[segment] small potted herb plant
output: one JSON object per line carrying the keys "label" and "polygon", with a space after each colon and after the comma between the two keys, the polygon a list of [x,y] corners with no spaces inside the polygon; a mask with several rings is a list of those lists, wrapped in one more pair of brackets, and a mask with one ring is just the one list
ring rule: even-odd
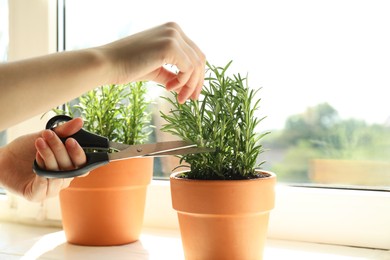
{"label": "small potted herb plant", "polygon": [[[69,187],[60,192],[60,202],[63,226],[68,242],[75,244],[100,246],[126,244],[138,240],[142,227],[147,186],[151,182],[153,171],[153,158],[136,158],[136,159],[117,161],[91,171],[86,177],[75,178]],[[89,131],[106,137],[110,140],[127,144],[136,144],[145,142],[152,131],[150,123],[151,115],[147,109],[150,102],[146,98],[146,87],[143,81],[124,85],[107,85],[99,87],[81,96],[76,102],[66,104],[65,109],[55,109],[56,114],[67,114],[71,116],[81,116],[85,121],[84,128]]]}
{"label": "small potted herb plant", "polygon": [[176,98],[165,98],[174,108],[168,113],[160,112],[166,122],[162,130],[204,147],[212,148],[216,151],[208,153],[182,155],[181,160],[186,162],[188,169],[182,172],[172,174],[170,178],[173,209],[177,210],[183,246],[186,259],[261,259],[268,226],[269,212],[274,206],[274,189],[276,178],[274,173],[262,171],[258,168],[262,163],[257,162],[259,154],[263,151],[260,141],[267,133],[258,133],[257,128],[262,119],[255,116],[261,99],[256,99],[257,92],[247,86],[247,80],[238,74],[231,76],[226,75],[231,62],[224,67],[216,67],[208,64],[210,75],[206,77],[206,84],[203,88],[201,98],[197,101],[191,100],[179,105]]}

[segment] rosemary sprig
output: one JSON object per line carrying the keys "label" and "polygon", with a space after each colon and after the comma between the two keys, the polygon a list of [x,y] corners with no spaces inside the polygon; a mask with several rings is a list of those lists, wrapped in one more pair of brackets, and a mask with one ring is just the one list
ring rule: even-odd
{"label": "rosemary sprig", "polygon": [[257,164],[258,156],[263,150],[260,140],[269,133],[257,133],[256,128],[264,118],[256,118],[256,112],[259,108],[260,99],[256,99],[257,91],[248,87],[246,78],[242,78],[240,74],[229,77],[226,72],[232,62],[230,62],[224,67],[218,67],[207,64],[210,75],[205,78],[206,84],[202,90],[201,97],[198,101],[190,100],[181,105],[178,102],[176,93],[173,98],[163,98],[174,108],[167,114],[161,112],[161,116],[166,122],[161,131],[168,132],[183,139],[196,143],[200,146],[214,148],[216,152],[197,154],[190,154],[180,157],[192,166],[190,171],[186,173],[186,178],[197,179],[242,179],[251,178],[257,175],[255,168],[260,167],[262,163]]}
{"label": "rosemary sprig", "polygon": [[72,116],[80,116],[85,120],[84,128],[89,131],[106,137],[110,140],[128,144],[138,144],[146,142],[152,132],[153,126],[150,124],[151,120],[151,112],[148,111],[148,107],[151,102],[147,100],[146,94],[147,90],[144,82],[138,82],[134,83],[124,84],[118,85],[114,84],[101,86],[95,89],[90,91],[79,97],[78,101],[66,104],[65,109],[53,109],[58,114],[66,114]]}

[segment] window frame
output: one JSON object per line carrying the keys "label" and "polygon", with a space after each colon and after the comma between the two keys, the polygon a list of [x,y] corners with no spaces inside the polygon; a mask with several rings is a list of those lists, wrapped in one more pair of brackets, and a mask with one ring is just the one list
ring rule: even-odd
{"label": "window frame", "polygon": [[[390,218],[390,192],[384,191],[341,189],[318,187],[301,187],[278,184],[276,188],[276,208],[271,212],[269,232],[270,238],[362,247],[385,249],[390,249],[390,226],[387,222]],[[27,202],[23,199],[11,194],[0,197],[0,219],[40,225],[44,224],[61,226],[61,216],[58,198],[50,199],[41,204]],[[178,229],[178,224],[176,214],[171,206],[170,190],[169,181],[165,180],[153,180],[148,190],[145,215],[144,226],[155,228],[167,228]],[[16,8],[11,6],[10,13],[16,17],[33,17],[37,15],[51,23],[57,23],[53,16],[57,16],[56,9],[50,5],[51,0],[39,1],[49,12],[39,12],[39,8]],[[28,55],[22,51],[30,46],[30,42],[26,41],[11,47],[18,59]],[[31,131],[41,129],[46,119],[35,118],[29,121],[28,126]],[[24,31],[43,30],[35,27],[40,23],[25,23]],[[45,38],[51,41],[57,41],[57,35],[47,29]],[[13,137],[26,133],[21,131],[13,134]],[[20,128],[26,130],[26,124],[21,124]],[[15,25],[10,25],[10,30],[15,30]],[[52,52],[47,47],[47,53]],[[26,1],[16,0],[21,3]]]}

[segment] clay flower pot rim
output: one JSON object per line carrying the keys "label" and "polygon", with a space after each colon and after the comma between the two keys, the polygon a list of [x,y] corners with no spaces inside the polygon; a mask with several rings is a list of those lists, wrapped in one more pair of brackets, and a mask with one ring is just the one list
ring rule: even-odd
{"label": "clay flower pot rim", "polygon": [[260,172],[263,174],[267,174],[271,175],[263,178],[260,178],[244,179],[238,180],[214,180],[196,179],[192,179],[176,177],[176,176],[185,172],[188,172],[189,170],[185,171],[182,171],[174,173],[173,173],[170,175],[170,179],[174,179],[179,180],[190,182],[213,182],[213,184],[216,184],[220,182],[222,183],[229,182],[240,182],[240,183],[256,181],[263,180],[267,180],[271,178],[275,178],[276,176],[276,174],[270,171],[262,170],[256,170],[256,172]]}

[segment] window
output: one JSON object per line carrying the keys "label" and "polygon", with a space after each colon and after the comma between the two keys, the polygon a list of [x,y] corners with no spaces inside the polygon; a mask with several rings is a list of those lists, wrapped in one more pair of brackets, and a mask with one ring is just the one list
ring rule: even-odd
{"label": "window", "polygon": [[[65,2],[65,48],[69,50],[93,46],[106,43],[167,21],[176,21],[206,54],[210,63],[221,66],[233,59],[233,71],[248,74],[250,86],[263,89],[259,92],[262,97],[260,116],[268,116],[263,122],[261,131],[272,130],[271,134],[266,137],[264,146],[267,151],[260,156],[267,161],[265,168],[278,174],[279,181],[292,183],[375,186],[382,189],[390,186],[390,114],[386,92],[390,82],[388,75],[390,67],[389,37],[384,32],[389,30],[390,20],[387,12],[389,5],[386,1],[310,1],[301,0],[293,1],[260,2],[245,0],[240,2],[234,1],[197,1],[195,5],[185,4],[178,0],[128,2],[124,1],[69,1]],[[155,172],[159,175],[168,176],[169,168]],[[155,93],[154,98],[161,110],[164,105]]]}
{"label": "window", "polygon": [[[263,125],[264,129],[274,129],[267,146],[274,145],[288,118],[305,112],[306,108],[327,102],[338,111],[341,118],[351,117],[343,111],[349,107],[359,109],[353,102],[355,95],[353,91],[369,89],[363,103],[366,109],[352,116],[362,118],[369,123],[381,121],[386,108],[381,100],[386,99],[385,88],[389,63],[379,61],[389,60],[389,54],[383,46],[388,45],[386,35],[379,32],[389,24],[385,14],[389,9],[385,1],[302,1],[252,2],[248,0],[239,3],[231,1],[197,1],[197,6],[185,6],[187,12],[179,13],[182,3],[178,1],[151,4],[133,3],[125,8],[126,1],[108,1],[102,13],[102,1],[67,1],[66,3],[67,21],[78,18],[78,29],[85,33],[72,36],[68,24],[66,31],[66,48],[70,49],[70,39],[84,41],[100,36],[101,41],[91,45],[102,43],[118,37],[117,31],[123,32],[122,23],[112,24],[120,15],[132,20],[126,28],[128,34],[168,21],[177,21],[191,38],[196,41],[208,56],[208,60],[217,65],[226,63],[228,58],[234,60],[234,72],[249,73],[249,82],[253,87],[262,86],[262,113],[268,116]],[[280,183],[277,188],[276,208],[271,212],[269,237],[273,238],[385,249],[389,250],[390,230],[388,223],[390,217],[390,194],[387,187],[377,187],[373,190],[360,190],[362,186],[353,189],[297,187]],[[28,203],[22,199],[9,196],[7,200],[0,200],[0,218],[14,221],[43,224],[60,224],[61,216],[57,200],[53,199],[41,204]],[[177,228],[177,217],[171,206],[168,181],[154,181],[149,188],[144,224],[149,227]],[[351,89],[352,84],[326,95],[330,79],[335,76],[340,65],[347,67],[348,56],[355,61],[363,61],[363,66],[372,57],[368,71],[377,72],[372,85],[382,86],[373,92],[373,87]],[[328,39],[334,30],[335,42],[340,41],[342,46],[347,45],[345,33],[356,38],[359,31],[371,40],[365,43],[360,42],[332,56],[338,62],[325,66],[320,66],[323,62],[315,63],[317,59],[322,61],[333,60],[322,53],[332,54],[336,50],[329,51],[323,46],[332,45]],[[25,17],[32,15],[46,19],[55,12],[44,12],[30,7],[22,8],[10,5],[10,13]],[[283,153],[274,153],[279,147],[273,148],[265,153],[270,164],[284,159]],[[360,71],[343,79],[343,85],[350,78],[358,82],[370,77]],[[94,18],[106,20],[100,30],[93,33],[91,28],[95,28]],[[25,24],[26,30],[42,29],[40,24],[31,22]],[[320,88],[314,88],[315,84],[307,84],[320,78]],[[359,48],[361,56],[353,58],[352,51]],[[38,2],[47,7],[54,1],[48,0]],[[84,9],[73,15],[70,7]],[[339,105],[342,99],[348,101],[348,105]],[[52,34],[48,31],[44,35],[51,39]],[[351,25],[350,31],[341,29]],[[43,129],[45,122],[36,129]],[[345,71],[340,69],[339,74],[343,75]],[[289,82],[286,87],[281,81]],[[236,18],[243,13],[243,19]],[[327,23],[334,25],[327,29]],[[359,22],[358,16],[365,21]],[[334,28],[338,22],[340,28]],[[251,47],[252,53],[246,53]],[[298,181],[289,179],[289,183]],[[321,44],[321,39],[328,44]],[[334,79],[335,84],[341,81]],[[24,41],[30,47],[31,43]],[[307,63],[313,66],[303,66]],[[73,48],[84,47],[80,45]]]}
{"label": "window", "polygon": [[[0,0],[0,62],[3,62],[7,60],[8,42],[8,1],[4,0]],[[6,144],[6,131],[1,131],[0,134],[0,146],[2,146]]]}
{"label": "window", "polygon": [[8,1],[4,0],[0,0],[0,61],[3,62],[7,60],[8,42]]}

